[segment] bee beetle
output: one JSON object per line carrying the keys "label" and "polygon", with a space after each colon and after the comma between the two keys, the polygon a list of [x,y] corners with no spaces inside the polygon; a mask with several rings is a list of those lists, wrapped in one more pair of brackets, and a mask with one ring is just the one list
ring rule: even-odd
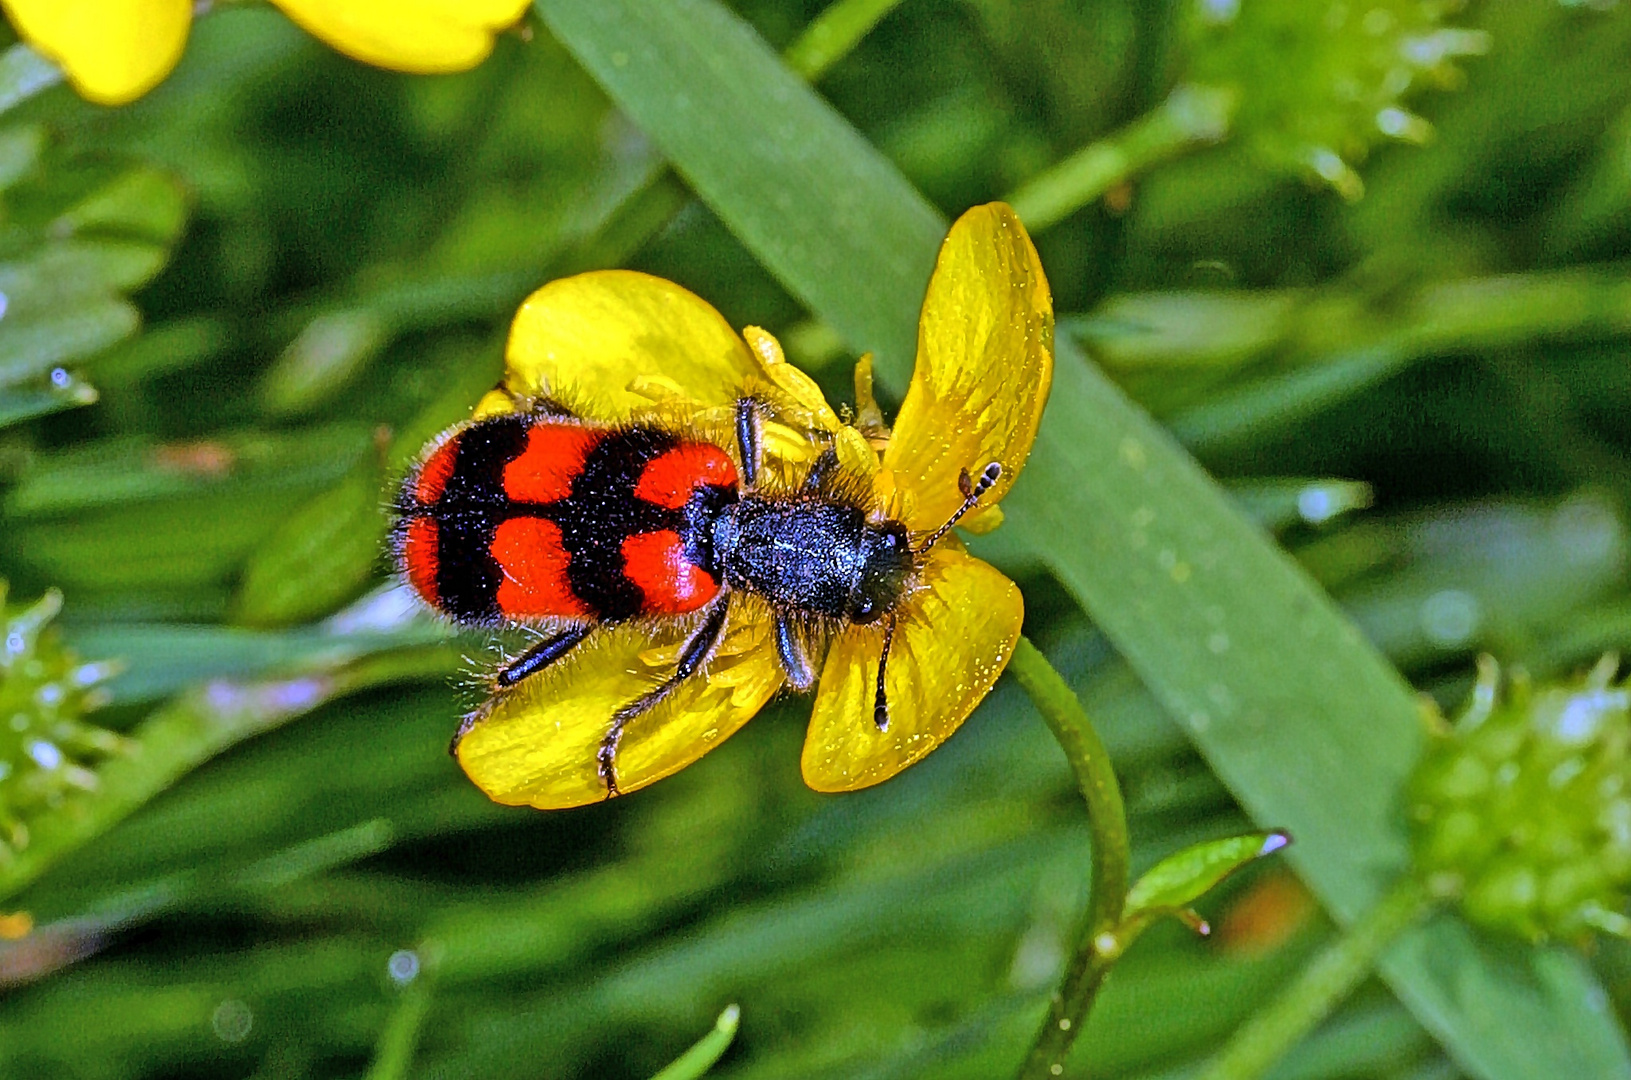
{"label": "bee beetle", "polygon": [[775,649],[788,685],[807,691],[818,677],[804,642],[825,625],[884,623],[884,640],[871,715],[879,730],[888,730],[887,665],[895,630],[895,612],[922,559],[1001,477],[1001,463],[988,463],[975,481],[961,473],[961,505],[938,529],[914,547],[904,522],[875,519],[860,497],[847,497],[831,446],[816,456],[796,492],[774,493],[761,489],[761,404],[746,396],[735,403],[734,424],[740,468],[722,448],[651,424],[603,425],[580,420],[553,403],[456,427],[439,439],[402,486],[397,500],[396,549],[405,578],[424,601],[458,623],[490,627],[547,620],[559,628],[496,673],[495,686],[509,689],[566,656],[598,628],[637,619],[701,615],[665,679],[611,714],[597,753],[598,770],[608,796],[617,794],[616,754],[624,729],[705,666],[721,638],[733,590],[757,594],[772,608]]}

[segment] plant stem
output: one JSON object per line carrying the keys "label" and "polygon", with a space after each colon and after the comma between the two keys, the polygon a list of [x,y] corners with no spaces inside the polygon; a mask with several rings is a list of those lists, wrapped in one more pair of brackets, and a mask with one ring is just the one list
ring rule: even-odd
{"label": "plant stem", "polygon": [[1401,879],[1371,910],[1355,922],[1267,1007],[1242,1026],[1196,1080],[1252,1080],[1263,1075],[1322,1020],[1371,972],[1380,953],[1397,937],[1426,916],[1436,904],[1424,886],[1412,876]]}
{"label": "plant stem", "polygon": [[1162,104],[1106,138],[1086,146],[1025,183],[1006,199],[1033,233],[1048,228],[1135,175],[1202,144],[1219,141],[1226,135],[1235,104],[1235,96],[1227,90],[1199,85],[1180,85]]}
{"label": "plant stem", "polygon": [[902,0],[836,0],[819,14],[782,54],[788,65],[805,80],[813,83],[842,58],[886,15],[899,4]]}
{"label": "plant stem", "polygon": [[400,997],[377,1044],[374,1059],[363,1080],[406,1080],[413,1056],[430,1004],[430,971],[423,966],[400,991]]}
{"label": "plant stem", "polygon": [[1091,893],[1080,936],[1059,991],[1051,998],[1048,1015],[1018,1076],[1023,1080],[1040,1080],[1060,1075],[1066,1055],[1080,1031],[1108,969],[1121,952],[1114,935],[1121,919],[1129,884],[1129,844],[1123,799],[1105,747],[1073,691],[1040,651],[1027,638],[1019,638],[1009,667],[1054,733],[1074,771],[1088,807],[1091,836]]}

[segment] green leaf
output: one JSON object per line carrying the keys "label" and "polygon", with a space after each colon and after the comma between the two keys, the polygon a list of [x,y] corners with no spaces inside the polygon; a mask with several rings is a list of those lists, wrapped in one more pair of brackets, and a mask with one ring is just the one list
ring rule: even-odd
{"label": "green leaf", "polygon": [[159,445],[144,439],[117,439],[82,444],[72,449],[39,455],[3,502],[5,512],[13,517],[58,516],[77,510],[198,495],[204,492],[262,490],[334,483],[348,473],[373,447],[372,432],[355,424],[336,424],[285,432],[243,431],[190,442]]}
{"label": "green leaf", "polygon": [[376,569],[383,566],[387,523],[379,508],[387,494],[383,476],[373,462],[367,462],[338,484],[311,499],[283,521],[249,559],[233,609],[234,620],[248,625],[269,626],[291,624],[326,614],[361,592]]}
{"label": "green leaf", "polygon": [[187,215],[186,194],[180,183],[170,174],[156,168],[138,167],[123,173],[76,203],[51,223],[52,235],[95,233],[113,233],[146,240],[167,246],[179,236]]}
{"label": "green leaf", "polygon": [[[1008,530],[1044,557],[1061,583],[1081,601],[1256,819],[1291,829],[1300,840],[1291,858],[1325,904],[1344,923],[1362,913],[1407,866],[1407,842],[1395,812],[1396,799],[1423,739],[1413,692],[1316,585],[1243,516],[1207,474],[1063,338],[1052,400],[1032,461],[1008,500]],[[712,0],[650,5],[627,0],[537,0],[548,26],[668,155],[682,174],[759,259],[855,348],[877,351],[880,377],[901,390],[913,355],[917,309],[945,224],[873,148],[793,74],[751,30]],[[1558,1076],[1631,1077],[1631,1055],[1584,964],[1566,952],[1496,950],[1450,919],[1408,935],[1382,962],[1383,976],[1469,1072],[1489,1080],[1550,1080]]]}
{"label": "green leaf", "polygon": [[59,369],[38,385],[18,387],[0,387],[0,428],[38,417],[93,403],[98,400],[98,393],[94,387]]}
{"label": "green leaf", "polygon": [[0,54],[0,113],[8,110],[43,91],[61,83],[63,76],[60,68],[24,44],[18,43]]}
{"label": "green leaf", "polygon": [[1213,888],[1228,875],[1251,861],[1283,849],[1291,840],[1285,832],[1271,831],[1243,835],[1195,844],[1163,859],[1148,870],[1135,882],[1127,896],[1124,918],[1129,921],[1183,910]]}
{"label": "green leaf", "polygon": [[685,180],[788,288],[851,342],[876,353],[885,370],[905,374],[916,351],[916,318],[946,223],[920,193],[827,103],[817,96],[752,32],[716,3],[689,0],[641,11],[633,3],[575,4],[562,0],[541,0],[536,5],[550,28],[668,156]]}
{"label": "green leaf", "polygon": [[135,331],[139,323],[139,316],[134,306],[124,299],[108,298],[90,301],[61,314],[30,317],[19,315],[15,321],[0,319],[0,386],[44,375],[58,365],[88,356],[116,342]]}

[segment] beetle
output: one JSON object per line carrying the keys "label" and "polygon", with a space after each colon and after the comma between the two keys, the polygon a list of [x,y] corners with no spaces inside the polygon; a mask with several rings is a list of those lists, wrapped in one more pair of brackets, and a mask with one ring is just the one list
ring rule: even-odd
{"label": "beetle", "polygon": [[772,607],[776,653],[788,684],[803,692],[817,681],[809,645],[842,624],[884,623],[884,645],[875,681],[872,720],[882,732],[890,725],[886,675],[898,607],[924,557],[1002,476],[1001,463],[989,462],[975,480],[960,472],[961,503],[948,520],[915,547],[903,521],[878,517],[837,470],[837,454],[830,445],[815,458],[795,492],[762,489],[761,402],[745,396],[734,404],[737,462],[721,448],[652,423],[612,425],[584,421],[553,401],[455,427],[435,441],[401,486],[396,502],[395,550],[404,576],[422,600],[458,623],[490,627],[548,620],[557,627],[493,676],[500,691],[514,686],[562,659],[599,627],[634,620],[700,616],[666,678],[612,714],[597,752],[598,771],[609,797],[618,793],[615,756],[625,728],[703,668],[721,638],[733,590],[756,593]]}

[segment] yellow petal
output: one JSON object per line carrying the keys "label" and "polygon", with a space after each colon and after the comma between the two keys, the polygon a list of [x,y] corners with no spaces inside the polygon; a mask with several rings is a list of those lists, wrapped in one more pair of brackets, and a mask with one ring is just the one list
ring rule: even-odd
{"label": "yellow petal", "polygon": [[710,305],[676,284],[638,272],[611,270],[587,273],[549,283],[527,298],[514,320],[508,345],[506,387],[520,397],[550,396],[597,420],[621,421],[650,409],[653,399],[631,387],[664,379],[704,406],[730,407],[759,372],[759,366],[742,340]]}
{"label": "yellow petal", "polygon": [[184,48],[192,12],[192,0],[0,0],[0,5],[21,38],[62,67],[70,84],[86,99],[109,106],[133,101],[159,83],[175,66]]}
{"label": "yellow petal", "polygon": [[[658,646],[674,651],[695,620],[669,622],[655,636],[629,624],[601,629],[560,662],[494,699],[487,711],[460,739],[454,753],[467,774],[489,797],[501,803],[550,809],[586,804],[606,799],[606,789],[598,773],[597,752],[614,712],[661,681],[667,667],[649,667],[641,658]],[[774,695],[784,681],[769,634],[769,611],[753,597],[734,596],[726,635],[705,674],[684,682],[668,698],[627,725],[616,756],[616,775],[620,793],[631,792],[685,767],[734,733]]]}
{"label": "yellow petal", "polygon": [[874,688],[883,635],[881,625],[853,625],[842,631],[830,649],[820,681],[801,761],[806,784],[819,791],[855,790],[884,781],[924,756],[951,735],[988,692],[1008,662],[1023,621],[1023,602],[1018,588],[995,569],[952,546],[938,546],[929,557],[919,590],[902,605],[886,676],[890,724],[884,733],[873,722]]}
{"label": "yellow petal", "polygon": [[764,374],[782,394],[774,403],[780,416],[807,429],[836,432],[842,425],[815,381],[801,370],[786,362],[783,351],[777,339],[759,327],[750,326],[743,328],[743,337],[759,360]]}
{"label": "yellow petal", "polygon": [[515,23],[525,11],[527,0],[272,0],[292,21],[338,50],[358,60],[381,67],[413,73],[442,73],[466,70],[477,65],[491,53],[495,33]]}
{"label": "yellow petal", "polygon": [[984,502],[991,506],[1004,495],[1028,457],[1052,380],[1052,301],[1038,256],[1020,221],[1006,204],[995,203],[970,209],[953,226],[942,247],[921,313],[916,367],[883,458],[884,469],[896,472],[898,484],[916,495],[908,525],[919,530],[937,529],[962,502],[957,479],[961,470],[976,473],[992,461],[1000,462],[1004,472]]}

